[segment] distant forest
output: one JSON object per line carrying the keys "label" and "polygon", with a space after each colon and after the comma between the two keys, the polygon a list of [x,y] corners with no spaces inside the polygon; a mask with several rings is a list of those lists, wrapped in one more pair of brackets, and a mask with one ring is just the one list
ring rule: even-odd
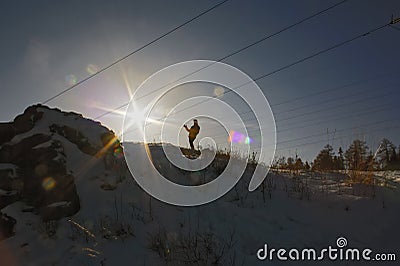
{"label": "distant forest", "polygon": [[292,157],[283,157],[276,158],[271,168],[280,169],[285,169],[293,171],[305,170],[320,171],[343,170],[375,171],[384,170],[400,170],[400,144],[398,148],[389,140],[385,138],[381,142],[376,152],[371,151],[364,140],[355,139],[345,151],[340,147],[336,152],[331,145],[327,144],[323,148],[312,162],[304,161],[298,156]]}

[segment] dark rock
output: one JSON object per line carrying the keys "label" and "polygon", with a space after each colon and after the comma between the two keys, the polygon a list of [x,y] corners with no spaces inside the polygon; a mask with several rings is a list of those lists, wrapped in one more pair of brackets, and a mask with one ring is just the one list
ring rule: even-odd
{"label": "dark rock", "polygon": [[12,188],[12,180],[11,176],[13,172],[13,169],[0,169],[0,189],[9,190],[13,189]]}
{"label": "dark rock", "polygon": [[0,212],[0,241],[10,237],[14,235],[15,234],[14,229],[15,225],[17,221],[12,217]]}
{"label": "dark rock", "polygon": [[25,160],[27,155],[27,151],[31,150],[34,147],[42,143],[49,141],[51,138],[50,136],[42,134],[35,134],[35,135],[28,137],[13,145],[9,144],[5,144],[0,151],[0,162],[13,163],[17,164],[20,162]]}
{"label": "dark rock", "polygon": [[11,140],[16,134],[15,127],[14,129],[13,123],[0,123],[0,145]]}
{"label": "dark rock", "polygon": [[0,148],[0,163],[9,163],[11,162],[12,146],[8,145],[5,145]]}
{"label": "dark rock", "polygon": [[20,194],[15,191],[7,191],[9,192],[4,195],[0,195],[0,209],[4,208],[4,207],[8,206],[8,205],[20,200],[21,198]]}
{"label": "dark rock", "polygon": [[26,109],[23,114],[19,115],[14,119],[14,123],[13,123],[16,133],[18,134],[26,132],[30,130],[34,127],[36,121],[40,120],[43,116],[43,112],[38,112],[36,106],[31,106]]}
{"label": "dark rock", "polygon": [[13,177],[14,175],[14,170],[12,169],[1,169],[0,172],[0,187],[1,191],[0,198],[0,209],[21,199],[20,193],[22,188],[22,183],[20,179]]}
{"label": "dark rock", "polygon": [[45,222],[53,220],[58,220],[64,217],[66,217],[71,216],[75,214],[79,211],[80,207],[79,199],[72,201],[63,201],[61,202],[62,204],[58,206],[57,205],[53,206],[52,205],[46,206],[40,208],[40,214],[42,218],[43,221]]}
{"label": "dark rock", "polygon": [[[62,217],[73,215],[80,209],[79,199],[74,182],[74,177],[67,174],[65,162],[61,160],[54,160],[58,156],[64,157],[64,153],[62,143],[58,141],[54,141],[48,146],[44,147],[34,148],[38,145],[47,142],[51,140],[51,136],[40,134],[36,134],[22,140],[14,145],[10,143],[3,146],[0,151],[0,160],[3,162],[12,163],[18,166],[18,178],[10,178],[10,169],[0,171],[0,188],[4,190],[16,190],[15,192],[0,197],[1,203],[1,208],[21,199],[28,205],[38,210],[43,220],[59,219]],[[66,205],[49,208],[48,206],[56,202],[64,202],[70,202]]]}
{"label": "dark rock", "polygon": [[[63,217],[70,216],[78,212],[80,208],[80,202],[79,197],[76,191],[76,187],[74,183],[74,177],[71,175],[66,175],[55,179],[55,183],[54,188],[45,192],[45,197],[40,208],[40,212],[41,216],[44,221],[61,219]],[[65,202],[65,204],[57,204],[55,203]]]}

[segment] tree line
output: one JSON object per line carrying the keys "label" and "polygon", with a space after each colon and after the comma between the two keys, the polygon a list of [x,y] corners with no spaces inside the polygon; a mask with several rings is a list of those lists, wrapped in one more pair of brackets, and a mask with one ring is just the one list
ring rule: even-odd
{"label": "tree line", "polygon": [[400,170],[400,144],[398,148],[389,140],[385,138],[380,142],[378,149],[374,152],[370,150],[365,140],[355,139],[344,152],[341,146],[336,153],[330,144],[325,145],[312,162],[304,161],[296,154],[296,156],[287,158],[283,156],[276,159],[271,167],[281,169],[286,169],[292,171],[307,170],[319,171],[342,170],[357,170],[364,171],[387,170]]}

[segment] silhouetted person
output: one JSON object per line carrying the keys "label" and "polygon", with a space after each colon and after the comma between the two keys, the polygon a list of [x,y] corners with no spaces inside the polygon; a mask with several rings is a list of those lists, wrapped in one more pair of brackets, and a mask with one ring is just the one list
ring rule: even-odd
{"label": "silhouetted person", "polygon": [[188,135],[189,141],[189,143],[192,150],[194,150],[194,145],[193,143],[199,133],[200,129],[197,119],[194,119],[193,122],[194,122],[193,126],[191,126],[190,130],[185,124],[184,127],[189,133],[189,137]]}

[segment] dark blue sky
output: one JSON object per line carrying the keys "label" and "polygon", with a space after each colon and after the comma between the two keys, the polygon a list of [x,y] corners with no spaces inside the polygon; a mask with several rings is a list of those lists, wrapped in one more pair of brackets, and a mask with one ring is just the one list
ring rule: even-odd
{"label": "dark blue sky", "polygon": [[[29,105],[43,101],[69,86],[74,76],[78,81],[89,75],[87,69],[88,65],[103,67],[213,5],[214,1],[151,1],[136,2],[132,1],[9,1],[0,8],[0,33],[2,37],[0,48],[2,63],[0,67],[1,109],[0,121],[8,121],[12,119]],[[399,101],[400,31],[388,27],[334,50],[258,81],[257,82],[269,101],[276,119],[278,142],[277,154],[292,155],[296,152],[310,160],[328,140],[337,149],[339,145],[346,147],[350,140],[359,137],[367,140],[371,148],[376,148],[381,138],[385,136],[392,140],[396,145],[400,144]],[[169,65],[183,61],[197,59],[216,60],[264,36],[277,31],[339,1],[245,1],[231,0],[215,10],[140,52],[113,68],[51,102],[50,106],[80,112],[89,117],[95,117],[108,108],[116,107],[129,100],[126,82],[133,90],[148,76]],[[395,0],[389,1],[372,1],[352,0],[224,61],[234,66],[255,78],[390,21],[391,14],[400,17],[400,2]],[[103,123],[118,132],[121,128],[122,116],[110,115],[100,119]]]}

